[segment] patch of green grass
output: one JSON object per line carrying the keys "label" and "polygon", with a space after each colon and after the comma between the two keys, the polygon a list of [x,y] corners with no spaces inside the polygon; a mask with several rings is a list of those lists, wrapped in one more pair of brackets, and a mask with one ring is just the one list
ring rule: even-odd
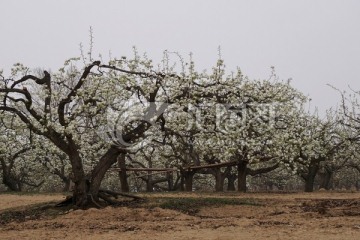
{"label": "patch of green grass", "polygon": [[162,198],[158,199],[159,203],[158,207],[166,209],[170,209],[179,211],[188,214],[193,215],[199,212],[202,207],[220,207],[226,205],[242,205],[259,206],[263,205],[259,203],[252,199],[248,199],[226,198],[219,198],[211,197],[209,198]]}

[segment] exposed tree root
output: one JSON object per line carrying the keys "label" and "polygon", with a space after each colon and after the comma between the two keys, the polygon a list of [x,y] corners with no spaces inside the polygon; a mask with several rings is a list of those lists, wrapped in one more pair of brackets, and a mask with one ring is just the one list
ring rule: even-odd
{"label": "exposed tree root", "polygon": [[91,200],[94,205],[98,208],[102,208],[94,199],[92,195],[90,193],[89,195]]}
{"label": "exposed tree root", "polygon": [[[109,190],[101,189],[100,189],[97,197],[100,200],[96,200],[90,193],[89,196],[89,208],[91,204],[97,208],[103,208],[104,206],[113,205],[122,205],[122,204],[131,202],[136,201],[140,201],[145,200],[144,198],[137,196],[125,193],[117,192]],[[63,201],[55,205],[55,207],[62,207],[72,205],[74,204],[73,196],[67,196]],[[119,199],[119,196],[133,199],[129,201],[119,201],[114,199]]]}
{"label": "exposed tree root", "polygon": [[121,202],[116,201],[111,199],[110,197],[106,196],[106,194],[99,192],[99,198],[103,199],[104,201],[112,205],[116,205],[120,203]]}
{"label": "exposed tree root", "polygon": [[62,207],[67,206],[73,204],[73,197],[71,196],[66,196],[65,200],[62,201],[56,204],[55,207]]}
{"label": "exposed tree root", "polygon": [[112,196],[117,199],[119,195],[120,196],[126,197],[130,198],[133,198],[133,200],[144,200],[144,198],[137,196],[125,193],[112,191],[110,190],[101,189],[100,188],[99,193],[102,192]]}

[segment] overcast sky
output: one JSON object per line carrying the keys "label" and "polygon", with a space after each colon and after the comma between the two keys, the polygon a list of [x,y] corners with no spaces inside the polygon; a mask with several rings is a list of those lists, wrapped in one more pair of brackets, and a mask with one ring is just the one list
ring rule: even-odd
{"label": "overcast sky", "polygon": [[118,57],[131,54],[133,45],[141,52],[147,52],[150,57],[158,60],[162,54],[163,50],[176,51],[185,56],[192,52],[199,70],[210,68],[216,63],[218,46],[221,46],[222,56],[229,70],[239,66],[246,76],[256,79],[266,79],[270,74],[270,67],[275,66],[277,73],[281,79],[293,78],[292,84],[313,99],[312,104],[318,106],[321,112],[339,102],[339,94],[325,84],[331,84],[346,91],[348,85],[360,91],[360,0],[222,0],[184,0],[180,1],[168,0],[112,0],[0,0],[0,69],[9,70],[13,63],[20,62],[30,67],[38,67],[57,70],[67,58],[80,56],[79,44],[82,43],[87,49],[89,40],[89,27],[92,26],[94,33],[94,52],[107,56],[109,52]]}

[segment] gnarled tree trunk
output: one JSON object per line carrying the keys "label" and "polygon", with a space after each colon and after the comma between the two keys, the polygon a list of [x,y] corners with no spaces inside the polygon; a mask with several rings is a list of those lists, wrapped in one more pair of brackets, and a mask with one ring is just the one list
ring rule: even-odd
{"label": "gnarled tree trunk", "polygon": [[104,196],[99,194],[101,183],[106,173],[111,166],[116,163],[118,157],[121,153],[126,154],[124,153],[114,146],[109,149],[101,158],[91,173],[91,175],[86,175],[83,169],[82,164],[82,160],[77,153],[76,148],[70,158],[70,160],[72,165],[72,169],[74,185],[72,200],[74,205],[80,208],[86,208],[93,205],[99,207],[100,203],[99,199],[101,198],[106,201],[109,199]]}
{"label": "gnarled tree trunk", "polygon": [[121,154],[125,155],[125,152],[121,152],[118,148],[114,147],[111,147],[100,160],[93,170],[91,174],[90,191],[90,193],[96,200],[98,195],[101,183],[106,173],[111,166],[117,162],[117,157]]}

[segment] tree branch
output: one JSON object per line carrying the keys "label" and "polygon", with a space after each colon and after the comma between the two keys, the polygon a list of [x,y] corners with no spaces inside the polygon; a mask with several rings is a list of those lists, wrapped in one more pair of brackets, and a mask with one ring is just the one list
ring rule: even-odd
{"label": "tree branch", "polygon": [[99,66],[100,65],[100,61],[96,61],[86,67],[81,76],[78,82],[75,86],[70,92],[67,96],[67,97],[61,100],[58,107],[58,111],[59,123],[63,126],[67,126],[68,123],[66,123],[65,118],[65,106],[72,101],[72,98],[76,96],[77,92],[83,85],[86,79],[90,73],[92,68],[95,66]]}

